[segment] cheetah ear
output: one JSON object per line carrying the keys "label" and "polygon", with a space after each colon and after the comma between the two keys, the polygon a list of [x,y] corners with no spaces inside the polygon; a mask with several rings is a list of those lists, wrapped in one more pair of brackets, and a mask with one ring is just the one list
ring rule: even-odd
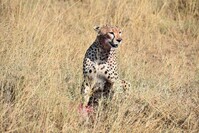
{"label": "cheetah ear", "polygon": [[101,27],[99,26],[94,26],[94,30],[98,33],[100,32]]}

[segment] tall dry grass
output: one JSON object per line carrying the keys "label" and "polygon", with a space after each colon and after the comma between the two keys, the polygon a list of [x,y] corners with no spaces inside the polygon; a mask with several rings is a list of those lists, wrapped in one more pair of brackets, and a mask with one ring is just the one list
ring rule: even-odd
{"label": "tall dry grass", "polygon": [[[99,132],[199,132],[199,24],[199,0],[193,0],[98,0],[32,0],[0,0],[0,86],[1,90],[0,103],[0,132]],[[124,97],[120,95],[110,102],[106,110],[100,110],[98,111],[93,125],[82,124],[77,112],[77,107],[81,101],[80,94],[80,88],[82,80],[82,61],[86,50],[95,39],[96,35],[92,28],[95,25],[102,25],[109,24],[116,25],[122,28],[123,32],[123,42],[118,51],[118,59],[120,74],[121,78],[127,79],[131,82],[132,86],[131,90],[128,90],[129,95]]]}

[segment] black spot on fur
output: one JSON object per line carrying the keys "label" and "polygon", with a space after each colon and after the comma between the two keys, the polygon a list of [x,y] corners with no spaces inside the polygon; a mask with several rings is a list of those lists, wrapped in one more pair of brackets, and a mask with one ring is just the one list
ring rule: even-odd
{"label": "black spot on fur", "polygon": [[82,72],[85,74],[87,74],[87,71]]}
{"label": "black spot on fur", "polygon": [[102,66],[101,70],[103,70],[105,67],[106,66]]}

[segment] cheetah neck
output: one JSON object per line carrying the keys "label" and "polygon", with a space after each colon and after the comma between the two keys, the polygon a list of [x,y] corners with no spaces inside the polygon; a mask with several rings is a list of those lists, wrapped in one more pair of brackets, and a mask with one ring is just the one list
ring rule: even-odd
{"label": "cheetah neck", "polygon": [[95,42],[97,42],[95,44],[97,45],[95,46],[99,48],[99,52],[98,50],[97,53],[98,59],[107,61],[110,60],[117,58],[116,57],[116,49],[114,48],[105,49],[101,43],[100,42],[98,38],[97,38]]}

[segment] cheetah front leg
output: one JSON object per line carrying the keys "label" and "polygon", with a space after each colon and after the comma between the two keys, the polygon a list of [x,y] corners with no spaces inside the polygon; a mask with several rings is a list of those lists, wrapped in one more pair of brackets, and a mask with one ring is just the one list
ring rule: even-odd
{"label": "cheetah front leg", "polygon": [[81,92],[83,95],[83,105],[86,106],[88,105],[90,97],[92,96],[93,92],[93,88],[96,82],[96,80],[94,79],[90,79],[89,77],[85,77],[82,85]]}

